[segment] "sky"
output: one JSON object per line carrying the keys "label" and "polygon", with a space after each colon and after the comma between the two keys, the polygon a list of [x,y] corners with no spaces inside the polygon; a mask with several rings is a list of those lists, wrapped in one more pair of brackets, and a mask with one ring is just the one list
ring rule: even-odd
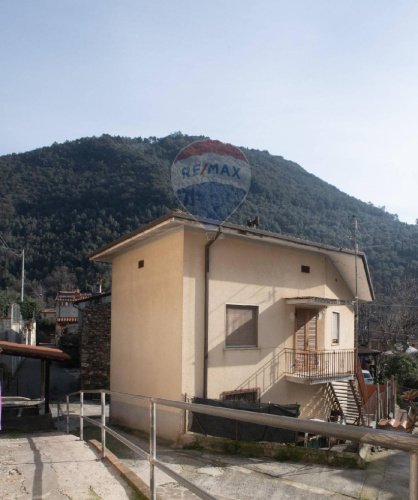
{"label": "sky", "polygon": [[193,135],[203,135],[239,146],[265,150],[298,163],[308,171],[349,194],[398,215],[402,222],[414,223],[418,217],[418,1],[386,0],[259,0],[189,0],[59,0],[1,0],[0,8],[0,155],[19,152],[87,136],[99,136],[104,133],[133,137],[165,136],[177,131]]}

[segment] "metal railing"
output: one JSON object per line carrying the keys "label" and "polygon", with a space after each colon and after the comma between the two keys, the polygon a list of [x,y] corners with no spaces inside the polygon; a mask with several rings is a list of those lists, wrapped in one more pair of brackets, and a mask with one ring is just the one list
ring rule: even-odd
{"label": "metal railing", "polygon": [[[80,440],[83,440],[83,434],[84,420],[100,428],[101,432],[102,445],[101,452],[103,459],[106,454],[106,434],[108,433],[139,455],[148,460],[150,467],[150,492],[152,500],[156,500],[155,466],[202,499],[214,499],[215,498],[168,467],[157,458],[156,438],[157,434],[157,424],[156,415],[157,405],[161,406],[232,419],[299,432],[346,440],[408,452],[410,456],[409,495],[410,500],[416,500],[418,496],[418,436],[362,427],[342,425],[331,423],[267,414],[261,414],[248,411],[216,407],[205,405],[123,393],[106,390],[91,390],[87,391],[77,391],[66,396],[66,432],[70,432],[70,396],[80,395]],[[147,402],[149,406],[150,423],[149,442],[149,452],[136,445],[120,434],[106,425],[105,407],[106,395],[122,397]],[[100,394],[101,408],[101,415],[100,422],[84,415],[84,394]]]}
{"label": "metal railing", "polygon": [[286,374],[295,377],[310,381],[321,380],[331,380],[336,378],[349,377],[354,376],[354,350],[346,350],[324,351],[315,350],[311,351],[286,348],[285,351]]}

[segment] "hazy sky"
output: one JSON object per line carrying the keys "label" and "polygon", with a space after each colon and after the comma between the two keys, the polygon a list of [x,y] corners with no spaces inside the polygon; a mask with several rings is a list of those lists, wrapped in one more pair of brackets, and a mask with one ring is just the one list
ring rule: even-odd
{"label": "hazy sky", "polygon": [[402,221],[414,223],[418,216],[418,2],[397,0],[327,0],[216,1],[68,0],[1,0],[0,8],[0,154],[24,151],[62,141],[105,133],[129,136],[164,136],[175,131],[204,135],[240,146],[263,149],[299,163],[307,170],[352,195],[398,214]]}

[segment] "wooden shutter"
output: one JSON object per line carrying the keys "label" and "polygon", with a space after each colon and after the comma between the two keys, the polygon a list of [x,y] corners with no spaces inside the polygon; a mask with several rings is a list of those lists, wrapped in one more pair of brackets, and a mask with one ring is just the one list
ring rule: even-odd
{"label": "wooden shutter", "polygon": [[296,309],[295,314],[296,327],[295,336],[295,350],[316,350],[317,346],[317,311],[310,309]]}
{"label": "wooden shutter", "polygon": [[317,346],[317,311],[306,310],[309,314],[307,315],[306,334],[306,350],[316,350]]}
{"label": "wooden shutter", "polygon": [[295,336],[295,350],[305,350],[305,317],[304,310],[298,308],[295,312],[296,327]]}

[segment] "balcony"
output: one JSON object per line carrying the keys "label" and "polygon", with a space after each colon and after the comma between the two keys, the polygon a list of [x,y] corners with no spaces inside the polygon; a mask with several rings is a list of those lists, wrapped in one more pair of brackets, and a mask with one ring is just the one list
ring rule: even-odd
{"label": "balcony", "polygon": [[354,377],[354,350],[313,351],[305,351],[293,349],[285,349],[286,379],[293,382],[304,384],[317,384],[340,380],[349,379]]}

